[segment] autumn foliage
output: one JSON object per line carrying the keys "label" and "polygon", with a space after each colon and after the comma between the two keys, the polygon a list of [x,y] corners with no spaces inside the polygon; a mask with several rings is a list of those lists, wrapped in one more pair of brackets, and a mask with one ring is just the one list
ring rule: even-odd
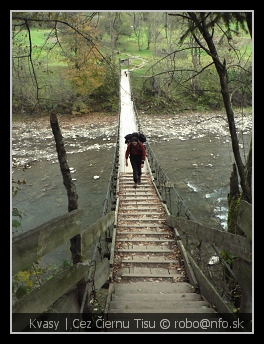
{"label": "autumn foliage", "polygon": [[95,37],[97,33],[95,29],[90,25],[82,23],[82,35],[68,27],[66,33],[64,33],[65,43],[66,41],[67,50],[63,59],[67,64],[68,68],[65,68],[63,72],[63,77],[64,77],[73,84],[77,94],[83,95],[91,93],[99,87],[104,82],[105,66],[103,62],[102,57],[99,51],[99,47],[94,44],[96,40]]}

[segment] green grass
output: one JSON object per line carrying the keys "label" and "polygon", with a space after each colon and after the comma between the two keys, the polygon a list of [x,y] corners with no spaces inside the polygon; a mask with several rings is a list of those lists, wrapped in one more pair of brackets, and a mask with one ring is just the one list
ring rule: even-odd
{"label": "green grass", "polygon": [[[32,29],[31,31],[31,35],[33,46],[33,60],[40,60],[42,63],[36,67],[38,77],[41,83],[48,84],[52,83],[55,88],[63,70],[67,64],[61,61],[61,51],[59,46],[54,46],[52,39],[46,42],[51,29]],[[165,55],[160,54],[154,63],[153,50],[153,44],[148,51],[146,48],[146,43],[142,46],[142,50],[138,50],[138,45],[135,37],[132,34],[130,37],[121,35],[118,47],[119,54],[116,54],[116,62],[120,59],[125,59],[129,57],[129,67],[135,83],[140,87],[147,76],[151,76],[153,71],[150,67]],[[176,69],[188,70],[192,68],[192,61],[190,51],[185,51],[177,53],[175,58],[176,64]],[[252,51],[252,43],[249,36],[245,36],[236,38],[237,43],[241,46],[241,52],[247,49],[248,57]],[[217,46],[219,57],[222,62],[225,56],[228,62],[233,60],[233,50],[228,51],[228,46],[226,42],[221,48]],[[104,56],[110,55],[111,51],[109,47],[109,35],[104,34],[102,43],[99,49]],[[201,56],[202,66],[212,62],[212,58],[205,52],[201,50]],[[25,30],[18,39],[20,43],[28,46],[28,40],[27,33]],[[159,64],[155,64],[154,74],[159,70]],[[141,68],[137,68],[142,64],[142,58],[146,61]],[[163,45],[162,40],[159,44],[159,52]],[[46,69],[47,64],[51,73],[47,74]],[[182,92],[178,93],[177,97],[181,97]],[[125,64],[120,68],[128,68]],[[177,37],[177,32],[175,32],[175,42]],[[162,61],[163,68],[167,68],[163,63]],[[165,36],[163,38],[165,43]]]}
{"label": "green grass", "polygon": [[[60,56],[61,52],[59,47],[54,45],[54,44],[50,38],[46,43],[47,38],[50,33],[50,29],[41,29],[31,28],[31,37],[33,45],[33,59],[37,58],[40,60],[48,59],[48,63],[50,68],[54,69],[58,67],[62,67],[67,65],[66,63],[62,62]],[[121,35],[119,43],[119,53],[118,58],[123,59],[130,57],[130,68],[132,69],[140,65],[143,62],[139,59],[132,58],[132,56],[142,58],[150,62],[150,63],[145,64],[141,71],[135,71],[135,75],[140,75],[144,74],[144,71],[148,69],[153,58],[153,53],[152,46],[148,51],[146,48],[146,43],[143,45],[142,50],[138,50],[138,46],[135,35],[131,35],[130,37]],[[236,39],[240,46],[246,51],[249,56],[252,52],[252,43],[249,35],[244,35],[244,36]],[[192,61],[190,55],[185,53],[177,54],[177,67],[181,68],[191,66]],[[28,44],[27,36],[27,32],[23,31],[19,40],[20,43]],[[201,57],[205,58],[211,61],[211,58],[203,51],[201,51]],[[109,37],[106,33],[103,40],[106,45]],[[102,49],[103,54],[109,54],[109,49]],[[178,35],[176,31],[175,36]],[[50,51],[51,47],[53,51]],[[162,56],[158,57],[162,59]]]}
{"label": "green grass", "polygon": [[[54,43],[49,39],[48,39],[50,31],[49,29],[41,29],[31,28],[30,33],[31,40],[33,49],[32,50],[33,59],[36,59],[44,61],[48,59],[48,63],[49,67],[53,67],[55,68],[68,65],[66,63],[62,62],[60,57],[61,49],[57,46],[54,47]],[[25,29],[16,37],[17,43],[22,44],[29,49],[29,44],[28,33]]]}
{"label": "green grass", "polygon": [[32,28],[31,31],[31,38],[34,45],[34,46],[41,47],[44,43],[47,38],[48,38],[48,32],[49,34],[50,30],[43,30]]}

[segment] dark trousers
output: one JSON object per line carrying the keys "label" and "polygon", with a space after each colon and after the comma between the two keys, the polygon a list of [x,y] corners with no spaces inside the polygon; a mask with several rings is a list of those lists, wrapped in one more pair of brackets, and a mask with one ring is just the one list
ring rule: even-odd
{"label": "dark trousers", "polygon": [[141,160],[141,155],[139,156],[134,155],[130,155],[130,161],[132,166],[133,172],[133,179],[135,183],[140,179],[142,173],[141,168],[141,164],[142,158]]}

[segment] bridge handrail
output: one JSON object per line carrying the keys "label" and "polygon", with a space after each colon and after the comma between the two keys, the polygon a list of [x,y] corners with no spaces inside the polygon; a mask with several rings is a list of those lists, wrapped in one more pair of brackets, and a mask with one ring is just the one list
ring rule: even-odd
{"label": "bridge handrail", "polygon": [[[182,198],[179,194],[162,167],[161,166],[148,140],[147,140],[145,144],[147,153],[147,157],[151,170],[151,172],[154,176],[154,182],[159,190],[159,192],[171,215],[183,216],[194,221],[196,221],[190,210],[187,207]],[[131,99],[133,99],[133,106],[139,132],[142,131],[141,123],[140,122],[140,118],[136,107],[132,90],[131,86]],[[175,214],[175,209],[173,209],[171,198],[171,189],[175,193],[177,200],[177,210]]]}
{"label": "bridge handrail", "polygon": [[[147,150],[147,158],[152,171],[151,171],[154,175],[154,184],[156,184],[159,193],[165,204],[166,202],[166,207],[170,214],[167,215],[173,215],[180,220],[183,216],[187,219],[197,223],[197,221],[191,213],[180,196],[177,191],[160,165],[151,147],[149,142],[147,141],[145,145]],[[244,285],[245,290],[250,289],[250,281],[245,282],[243,278],[239,278],[242,274],[243,269],[246,271],[245,276],[247,276],[249,280],[251,268],[250,269],[242,259],[242,263],[237,260],[236,263],[237,267],[235,273],[227,262],[223,257],[221,253],[216,246],[209,242],[209,244],[214,251],[217,256],[218,256],[219,260],[229,273],[235,281],[237,281],[239,285]],[[246,208],[246,213],[247,215],[243,217],[242,213],[243,214],[245,206],[242,201],[241,209],[238,219],[238,224],[244,227],[243,231],[250,239],[251,231],[251,221],[249,220],[245,222],[245,217],[248,217],[252,212]],[[132,91],[132,86],[130,86],[131,92],[131,98],[133,102],[134,111],[136,116],[138,130],[144,133],[141,126],[140,119],[136,107]],[[177,210],[175,215],[174,213],[175,209],[173,209],[171,199],[171,190],[173,190],[177,197]],[[190,252],[194,250],[187,248],[188,238],[186,242],[187,246],[184,248],[187,250],[188,254],[196,264],[194,255]],[[200,241],[197,247],[201,246],[202,241]],[[183,207],[184,215],[182,209]],[[225,230],[222,228],[223,232]],[[186,232],[185,234],[187,239]]]}
{"label": "bridge handrail", "polygon": [[[103,204],[103,208],[102,217],[103,217],[108,213],[113,210],[115,210],[116,200],[117,177],[118,173],[119,157],[119,138],[120,124],[121,102],[121,87],[119,87],[119,103],[118,120],[116,137],[116,141],[114,155],[110,177],[107,190],[105,199]],[[91,278],[94,271],[94,264],[91,264],[88,270],[88,274],[87,275],[85,288],[81,304],[80,311],[80,315],[84,310],[86,299],[89,304],[90,293],[88,291],[93,287],[94,283],[93,279]],[[95,245],[92,258],[92,262],[96,262],[96,257],[98,254],[98,247],[100,250],[101,237],[99,237]],[[108,242],[107,238],[110,239],[111,235],[110,231],[112,227],[109,227],[105,237],[106,239],[104,252],[110,253],[108,246]],[[121,81],[121,71],[120,69],[119,78],[119,85]]]}

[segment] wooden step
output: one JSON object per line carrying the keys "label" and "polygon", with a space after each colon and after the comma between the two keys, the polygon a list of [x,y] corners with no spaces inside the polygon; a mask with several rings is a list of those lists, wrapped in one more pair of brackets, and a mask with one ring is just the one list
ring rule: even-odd
{"label": "wooden step", "polygon": [[141,252],[148,253],[172,253],[175,251],[171,249],[164,248],[144,247],[138,247],[136,248],[123,248],[115,249],[115,251],[119,253],[123,252],[130,253],[134,252],[135,253]]}
{"label": "wooden step", "polygon": [[151,206],[152,208],[155,207],[158,209],[157,207],[161,207],[162,205],[155,195],[152,195],[152,197],[145,198],[144,199],[145,195],[140,197],[136,197],[137,194],[133,194],[133,196],[128,198],[127,197],[119,196],[119,202],[121,202],[121,204],[125,206],[126,205],[132,203],[130,204],[135,205],[139,202],[143,202],[142,205],[145,206]]}
{"label": "wooden step", "polygon": [[[178,313],[181,314],[181,318],[178,319],[178,322],[182,317],[182,321],[186,319],[186,313],[193,315],[187,319],[194,319],[194,320],[197,318],[202,321],[203,317],[201,318],[196,314],[198,313],[202,314],[202,315],[206,313],[206,320],[208,317],[208,313],[213,315],[208,319],[217,319],[217,314],[213,308],[207,308],[195,307],[195,305],[192,306],[194,307],[184,308],[164,308],[160,305],[162,308],[158,308],[158,304],[157,306],[152,308],[150,307],[143,309],[138,309],[137,307],[133,307],[133,305],[130,306],[134,308],[129,308],[129,305],[126,305],[125,308],[113,308],[115,309],[110,308],[107,312],[109,314],[115,314],[132,313],[134,318],[137,314],[151,313],[155,320],[155,313],[158,314],[162,313],[163,314],[167,314],[165,318],[168,318],[168,314],[174,313]],[[122,319],[126,319],[123,317],[122,315]],[[193,332],[193,328],[192,330],[189,332]],[[183,332],[187,331],[185,329]]]}
{"label": "wooden step", "polygon": [[169,264],[179,264],[179,262],[178,260],[168,259],[164,259],[163,255],[162,257],[161,255],[159,260],[157,256],[156,256],[152,258],[151,256],[147,257],[143,258],[140,258],[136,256],[131,256],[134,258],[128,259],[120,259],[120,262],[125,263],[142,264],[146,263],[147,264],[160,264],[164,265]]}
{"label": "wooden step", "polygon": [[[148,296],[147,300],[150,301],[182,301],[182,300],[190,302],[191,301],[200,301],[202,297],[198,294],[194,293],[182,293],[166,294],[158,293],[160,294],[153,293],[155,294],[148,294]],[[146,295],[144,294],[131,294],[133,293],[126,294],[122,294],[118,295],[114,293],[113,293],[111,299],[112,297],[112,301],[146,301]]]}
{"label": "wooden step", "polygon": [[164,231],[163,229],[158,231],[155,229],[148,231],[137,230],[133,231],[122,230],[121,232],[120,227],[119,225],[119,231],[118,229],[117,235],[143,235],[141,236],[148,235],[152,235],[161,237],[162,236],[167,235],[171,235],[171,232],[170,232],[166,230]]}
{"label": "wooden step", "polygon": [[128,199],[133,201],[133,200],[137,201],[138,200],[147,200],[145,201],[153,200],[157,200],[157,196],[156,198],[155,195],[147,194],[149,193],[139,192],[135,192],[134,194],[130,193],[128,194],[122,195],[122,197],[124,200],[128,200]]}
{"label": "wooden step", "polygon": [[121,242],[143,242],[145,244],[147,242],[157,242],[162,244],[168,242],[175,242],[175,239],[169,239],[163,238],[165,239],[153,238],[140,237],[136,238],[116,238],[116,241]]}
{"label": "wooden step", "polygon": [[123,215],[123,214],[121,211],[118,215],[118,219],[122,220],[122,221],[126,220],[127,221],[162,221],[165,223],[166,223],[166,219],[165,215],[159,213],[155,215],[156,214],[150,214],[152,213],[147,214],[143,212],[140,214],[135,214]]}
{"label": "wooden step", "polygon": [[117,227],[125,228],[129,227],[129,228],[133,227],[131,228],[158,228],[162,229],[164,225],[165,224],[148,224],[150,223],[144,224],[133,223],[131,224],[118,224]]}
{"label": "wooden step", "polygon": [[120,187],[118,194],[119,197],[124,194],[125,195],[147,195],[152,196],[157,198],[158,197],[155,191],[156,190],[154,190],[150,188],[145,188],[143,184],[139,185],[137,184],[135,187],[135,182],[132,187],[127,186],[121,189]]}
{"label": "wooden step", "polygon": [[118,215],[118,225],[123,222],[131,222],[137,224],[144,222],[151,224],[152,223],[166,224],[166,220],[165,219],[155,218],[151,219],[151,218],[138,217],[132,218],[131,217],[125,218],[121,217],[121,219]]}
{"label": "wooden step", "polygon": [[130,209],[138,212],[149,211],[153,211],[153,209],[158,211],[163,212],[163,207],[157,208],[157,205],[153,204],[152,205],[149,201],[148,203],[143,202],[139,203],[140,202],[133,203],[135,202],[124,202],[120,201],[118,206],[126,211],[130,210]]}
{"label": "wooden step", "polygon": [[121,277],[126,277],[153,278],[172,278],[177,277],[179,278],[184,277],[174,268],[165,268],[157,267],[159,268],[139,267],[131,265],[133,266],[131,267],[124,267],[119,270],[119,274],[117,274]]}
{"label": "wooden step", "polygon": [[166,216],[164,212],[157,212],[152,210],[152,209],[147,212],[143,211],[143,210],[139,212],[139,209],[135,209],[134,211],[132,210],[129,212],[120,212],[118,215],[119,218],[125,217],[129,216],[129,217],[133,216],[136,217],[138,216],[155,217],[155,218],[159,216],[160,218],[161,216],[165,218]]}
{"label": "wooden step", "polygon": [[146,294],[146,295],[154,293],[160,293],[164,294],[173,293],[192,293],[196,290],[187,282],[181,282],[177,283],[169,282],[134,282],[132,283],[118,283],[113,285],[113,292],[116,294],[123,293],[127,293]]}
{"label": "wooden step", "polygon": [[120,200],[119,203],[119,208],[120,208],[125,211],[132,210],[142,211],[147,210],[151,211],[156,210],[164,210],[158,207],[155,203],[151,203],[150,201],[139,200],[141,201],[135,200],[130,200],[132,201],[124,200]]}
{"label": "wooden step", "polygon": [[172,300],[166,301],[162,300],[160,301],[154,300],[156,301],[141,301],[143,300],[138,301],[134,300],[130,301],[127,300],[123,301],[111,301],[110,306],[110,310],[119,309],[123,310],[134,309],[146,311],[148,310],[155,310],[159,313],[159,309],[169,309],[174,312],[178,311],[179,309],[184,310],[183,313],[189,309],[194,309],[204,311],[209,308],[207,302],[201,300],[199,301]]}

